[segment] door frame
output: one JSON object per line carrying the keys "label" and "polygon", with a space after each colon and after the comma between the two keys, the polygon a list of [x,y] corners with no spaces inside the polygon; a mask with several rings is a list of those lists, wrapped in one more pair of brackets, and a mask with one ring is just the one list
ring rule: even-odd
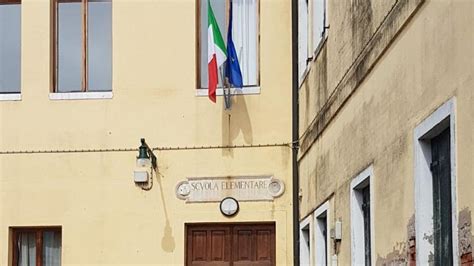
{"label": "door frame", "polygon": [[434,253],[434,246],[426,236],[433,236],[433,189],[432,174],[430,169],[431,159],[431,145],[430,140],[449,127],[450,131],[451,181],[451,204],[452,208],[451,215],[452,219],[453,261],[454,266],[459,264],[457,212],[456,165],[456,127],[455,118],[456,102],[454,97],[447,101],[434,111],[417,126],[414,131],[414,189],[415,211],[416,251],[416,260],[417,264],[424,265],[429,263],[430,253]]}

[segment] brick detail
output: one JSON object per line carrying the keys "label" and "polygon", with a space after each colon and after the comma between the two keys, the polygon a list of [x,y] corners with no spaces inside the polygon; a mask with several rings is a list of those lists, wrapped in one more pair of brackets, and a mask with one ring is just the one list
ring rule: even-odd
{"label": "brick detail", "polygon": [[409,239],[408,259],[408,265],[411,266],[416,266],[416,244],[415,239],[411,239],[410,241]]}
{"label": "brick detail", "polygon": [[461,266],[471,266],[473,265],[473,261],[472,252],[471,253],[463,254],[461,257]]}

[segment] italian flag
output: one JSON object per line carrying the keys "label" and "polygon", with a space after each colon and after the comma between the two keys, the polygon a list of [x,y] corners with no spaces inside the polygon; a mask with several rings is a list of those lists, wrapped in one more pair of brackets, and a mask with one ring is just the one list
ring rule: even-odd
{"label": "italian flag", "polygon": [[216,102],[216,90],[218,82],[218,68],[225,62],[226,58],[226,51],[225,44],[220,31],[216,20],[209,0],[208,3],[208,95],[211,101]]}

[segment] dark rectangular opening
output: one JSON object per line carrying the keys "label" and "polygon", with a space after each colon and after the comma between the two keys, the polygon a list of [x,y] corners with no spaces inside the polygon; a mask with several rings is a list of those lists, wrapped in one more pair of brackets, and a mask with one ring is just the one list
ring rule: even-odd
{"label": "dark rectangular opening", "polygon": [[450,144],[450,128],[448,127],[439,134],[431,139],[431,152],[432,160],[430,169],[431,169],[433,181],[433,221],[434,253],[434,265],[452,265],[453,261],[453,257],[452,220],[452,210],[451,187],[451,167]]}
{"label": "dark rectangular opening", "polygon": [[364,228],[364,239],[365,247],[364,245],[365,257],[365,265],[370,266],[371,264],[371,232],[370,211],[370,185],[366,186],[360,190],[360,192],[362,196],[362,205]]}

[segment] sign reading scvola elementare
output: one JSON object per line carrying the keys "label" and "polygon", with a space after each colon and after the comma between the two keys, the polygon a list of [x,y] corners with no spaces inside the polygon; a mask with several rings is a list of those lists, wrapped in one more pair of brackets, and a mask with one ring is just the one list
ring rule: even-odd
{"label": "sign reading scvola elementare", "polygon": [[270,176],[241,176],[237,177],[217,177],[213,178],[193,177],[187,178],[187,180],[178,183],[176,187],[176,194],[178,198],[185,200],[189,203],[194,202],[218,202],[227,197],[232,197],[240,201],[271,201],[276,197],[280,196],[284,191],[284,185],[282,181]]}

